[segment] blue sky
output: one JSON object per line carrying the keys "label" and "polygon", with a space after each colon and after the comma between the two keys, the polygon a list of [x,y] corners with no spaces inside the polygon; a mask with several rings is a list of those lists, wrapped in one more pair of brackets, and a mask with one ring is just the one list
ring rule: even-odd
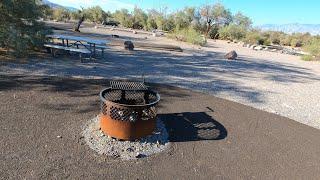
{"label": "blue sky", "polygon": [[[254,25],[269,24],[303,23],[304,24],[320,24],[320,0],[220,0],[224,5],[234,13],[240,11],[252,18]],[[162,7],[167,7],[170,12],[180,9],[186,6],[192,6],[199,7],[204,4],[212,4],[218,1],[208,0],[49,0],[52,2],[67,6],[71,6],[76,8],[100,5],[105,11],[113,11],[117,9],[124,8],[131,10],[137,5],[145,10],[153,8],[158,9]]]}

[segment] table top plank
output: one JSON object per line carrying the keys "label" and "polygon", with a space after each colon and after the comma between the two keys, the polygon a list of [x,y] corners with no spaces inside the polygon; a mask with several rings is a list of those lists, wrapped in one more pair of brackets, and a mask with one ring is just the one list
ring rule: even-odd
{"label": "table top plank", "polygon": [[76,52],[89,54],[92,52],[86,49],[79,49],[68,47],[62,46],[51,44],[44,44],[45,47],[53,48],[58,49],[63,49],[63,50]]}
{"label": "table top plank", "polygon": [[104,45],[110,42],[106,40],[93,39],[88,37],[78,36],[65,35],[59,34],[55,34],[51,35],[48,35],[45,37],[57,39],[61,39],[77,41],[83,41],[91,44],[95,44]]}

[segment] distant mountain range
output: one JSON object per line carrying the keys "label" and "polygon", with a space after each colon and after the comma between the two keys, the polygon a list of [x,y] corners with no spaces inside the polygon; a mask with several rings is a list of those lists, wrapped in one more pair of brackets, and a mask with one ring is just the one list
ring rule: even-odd
{"label": "distant mountain range", "polygon": [[308,32],[313,35],[320,35],[320,24],[305,24],[293,23],[291,24],[278,24],[280,25],[274,24],[267,24],[259,26],[256,27],[259,28],[259,29],[267,31],[268,30],[276,31],[280,31],[291,34],[297,32],[304,33]]}
{"label": "distant mountain range", "polygon": [[77,8],[64,6],[54,3],[53,3],[48,0],[42,0],[42,3],[47,5],[52,8],[63,8],[67,9],[71,11],[77,11],[78,9]]}

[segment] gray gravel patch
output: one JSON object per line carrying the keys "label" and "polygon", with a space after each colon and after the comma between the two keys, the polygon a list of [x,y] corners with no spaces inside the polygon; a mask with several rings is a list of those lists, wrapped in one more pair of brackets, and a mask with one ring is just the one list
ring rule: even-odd
{"label": "gray gravel patch", "polygon": [[164,124],[160,119],[157,119],[156,129],[153,134],[143,138],[133,141],[128,141],[118,140],[105,135],[103,133],[100,129],[99,120],[98,116],[88,121],[83,128],[83,136],[86,143],[89,147],[101,155],[111,156],[115,158],[119,158],[123,160],[129,160],[146,157],[159,153],[167,149],[170,145],[168,138],[168,134]]}

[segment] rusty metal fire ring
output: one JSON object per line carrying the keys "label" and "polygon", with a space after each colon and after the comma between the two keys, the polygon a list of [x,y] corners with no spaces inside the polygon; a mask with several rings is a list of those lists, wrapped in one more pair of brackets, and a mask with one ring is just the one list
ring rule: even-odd
{"label": "rusty metal fire ring", "polygon": [[157,93],[149,89],[116,89],[109,87],[110,88],[103,89],[100,93],[101,106],[100,121],[100,126],[102,131],[107,135],[118,139],[131,140],[137,139],[151,134],[154,130],[156,125],[156,107],[155,107],[160,100],[160,95]]}

